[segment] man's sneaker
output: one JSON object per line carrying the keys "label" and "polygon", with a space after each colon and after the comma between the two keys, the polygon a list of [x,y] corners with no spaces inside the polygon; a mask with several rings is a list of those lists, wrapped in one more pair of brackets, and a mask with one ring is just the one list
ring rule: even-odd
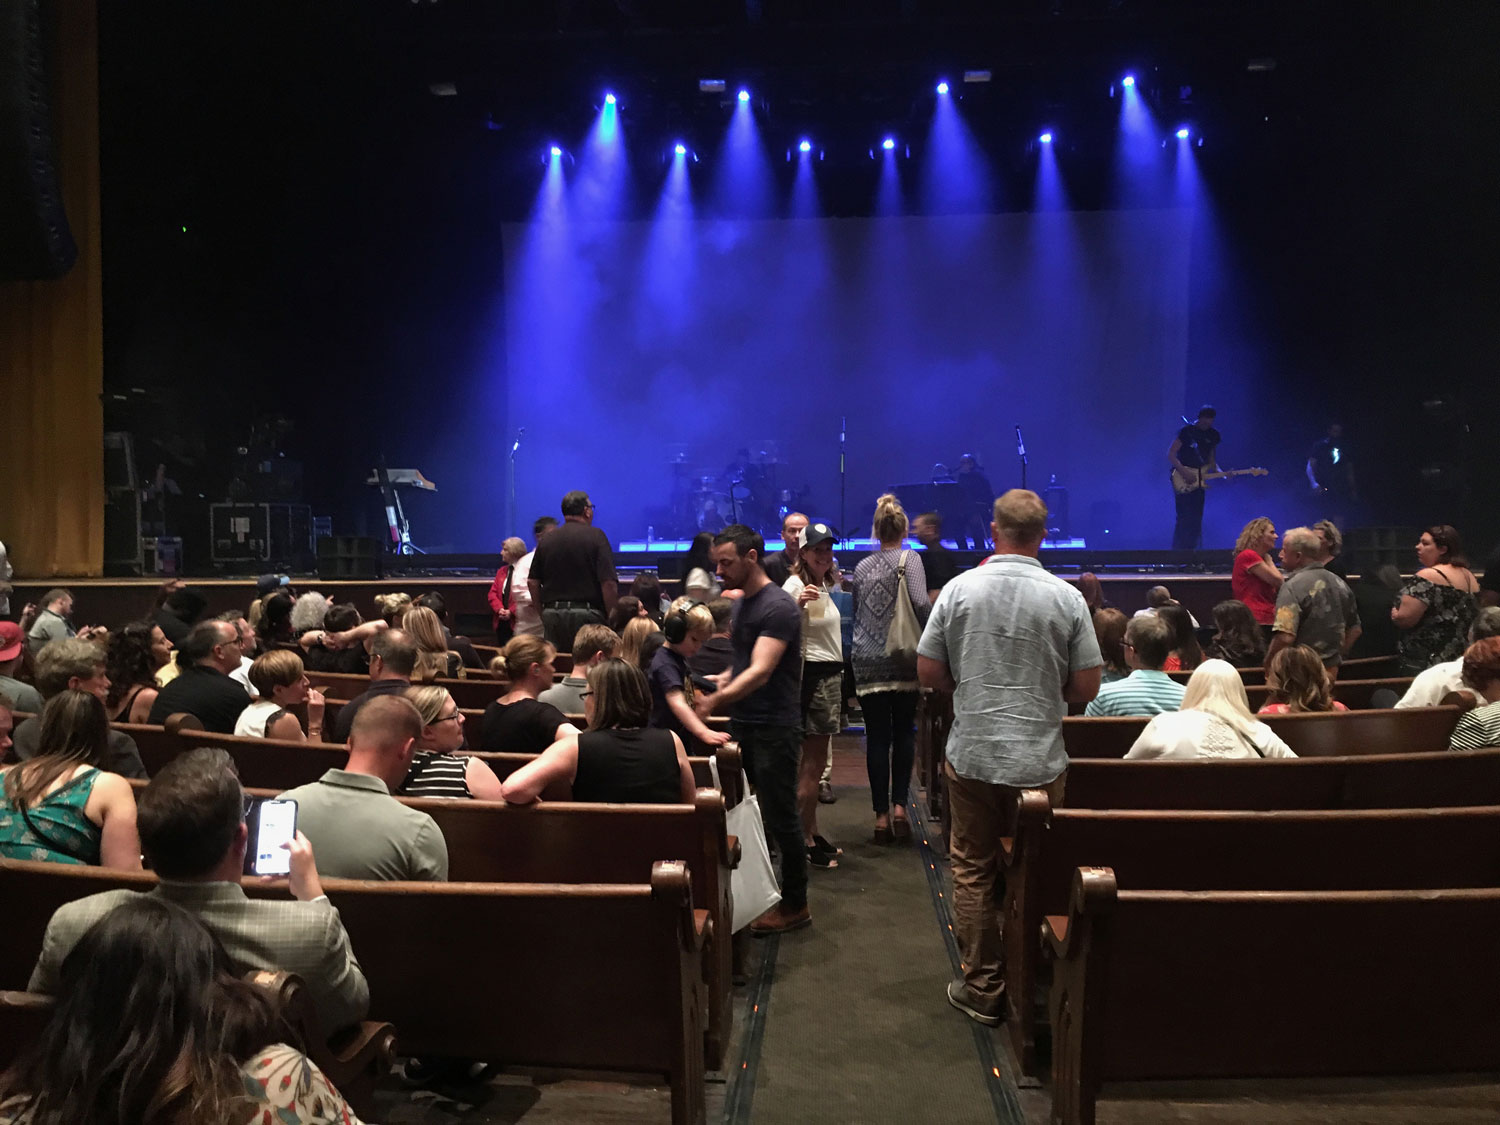
{"label": "man's sneaker", "polygon": [[750,926],[751,934],[757,937],[783,933],[802,928],[811,924],[810,910],[805,905],[798,911],[787,911],[782,904],[778,904],[753,921]]}
{"label": "man's sneaker", "polygon": [[947,997],[950,1004],[980,1024],[987,1026],[997,1026],[1002,1022],[1003,996],[987,1003],[979,1001],[963,982],[953,980],[947,987]]}
{"label": "man's sneaker", "polygon": [[821,804],[830,804],[835,803],[838,799],[829,781],[820,780],[818,787],[818,799]]}

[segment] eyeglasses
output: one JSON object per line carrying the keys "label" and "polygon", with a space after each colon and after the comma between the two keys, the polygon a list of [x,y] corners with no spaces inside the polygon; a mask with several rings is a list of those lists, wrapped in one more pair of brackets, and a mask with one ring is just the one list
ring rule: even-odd
{"label": "eyeglasses", "polygon": [[583,690],[578,693],[580,698],[584,698],[592,696],[594,693],[590,690]]}
{"label": "eyeglasses", "polygon": [[1122,648],[1134,649],[1136,647],[1128,641],[1122,641]]}
{"label": "eyeglasses", "polygon": [[462,720],[463,716],[461,711],[456,711],[453,713],[445,716],[441,716],[434,720],[434,724],[437,723],[456,720]]}

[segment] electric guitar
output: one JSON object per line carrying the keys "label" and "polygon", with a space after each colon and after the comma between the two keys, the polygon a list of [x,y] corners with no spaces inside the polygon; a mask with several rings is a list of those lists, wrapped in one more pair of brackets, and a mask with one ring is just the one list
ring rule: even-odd
{"label": "electric guitar", "polygon": [[1244,476],[1263,476],[1268,474],[1268,470],[1262,467],[1257,467],[1235,470],[1205,472],[1201,469],[1179,469],[1174,467],[1170,471],[1172,487],[1177,494],[1185,494],[1205,488],[1208,481]]}

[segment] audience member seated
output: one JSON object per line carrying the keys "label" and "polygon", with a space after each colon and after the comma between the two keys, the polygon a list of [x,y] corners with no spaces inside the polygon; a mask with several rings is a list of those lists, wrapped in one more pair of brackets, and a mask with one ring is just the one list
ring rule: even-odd
{"label": "audience member seated", "polygon": [[632,595],[623,595],[617,599],[614,609],[610,613],[608,621],[610,628],[621,636],[627,624],[637,617],[646,616],[646,612],[639,599]]}
{"label": "audience member seated", "polygon": [[271,593],[262,599],[260,616],[255,632],[260,650],[264,652],[279,647],[289,647],[297,643],[291,620],[295,599],[286,589]]}
{"label": "audience member seated", "polygon": [[366,691],[356,696],[340,709],[334,724],[333,736],[329,741],[343,743],[348,740],[353,721],[360,709],[373,699],[403,693],[410,684],[417,657],[417,647],[406,632],[396,628],[389,628],[380,632],[370,643],[369,670],[370,686]]}
{"label": "audience member seated", "polygon": [[1450,750],[1466,750],[1500,746],[1500,635],[1477,641],[1468,647],[1463,659],[1463,682],[1479,696],[1480,705],[1460,716],[1450,740]]}
{"label": "audience member seated", "polygon": [[1105,597],[1101,583],[1096,574],[1092,572],[1083,572],[1079,577],[1077,585],[1080,592],[1083,595],[1091,616],[1103,609],[1113,608]]}
{"label": "audience member seated", "polygon": [[1152,719],[1124,757],[1131,759],[1180,758],[1259,758],[1296,756],[1276,734],[1249,711],[1248,698],[1239,672],[1223,660],[1211,659],[1200,665],[1189,679],[1179,711],[1161,713]]}
{"label": "audience member seated", "polygon": [[1352,591],[1342,579],[1326,570],[1324,565],[1326,548],[1320,536],[1308,527],[1294,527],[1282,536],[1281,560],[1288,574],[1277,595],[1276,612],[1272,638],[1267,649],[1267,665],[1278,650],[1296,644],[1304,644],[1312,648],[1334,674],[1361,632],[1361,625]]}
{"label": "audience member seated", "polygon": [[[174,902],[199,918],[223,945],[232,962],[244,969],[283,970],[300,976],[308,987],[322,1027],[331,1033],[365,1018],[369,1002],[368,986],[337,912],[323,893],[311,847],[300,830],[289,848],[292,869],[287,884],[293,900],[249,899],[240,885],[248,836],[243,793],[230,755],[218,748],[195,748],[168,763],[139,795],[137,824],[146,861],[161,880],[148,896]],[[138,900],[138,893],[121,889],[95,894],[60,907],[51,918],[28,990],[57,995],[63,963],[82,936],[116,907]]]}
{"label": "audience member seated", "polygon": [[1084,711],[1087,716],[1130,716],[1153,715],[1178,709],[1183,697],[1184,686],[1174,681],[1162,670],[1172,643],[1171,626],[1159,616],[1137,616],[1128,621],[1123,644],[1126,661],[1132,670],[1125,678],[1102,686]]}
{"label": "audience member seated", "polygon": [[356,1117],[322,1072],[297,1047],[284,1042],[285,1031],[266,992],[234,976],[237,968],[204,923],[174,903],[148,895],[134,895],[83,934],[58,970],[56,1006],[39,1036],[0,1079],[0,1125],[39,1125],[43,1122],[274,1122],[307,1125],[359,1125]]}
{"label": "audience member seated", "polygon": [[25,657],[25,636],[19,625],[10,621],[0,621],[0,692],[11,700],[16,710],[32,714],[40,713],[43,703],[42,697],[35,687],[15,677]]}
{"label": "audience member seated", "polygon": [[[35,658],[35,685],[45,702],[65,690],[86,691],[105,703],[109,688],[104,651],[97,642],[75,637],[48,643]],[[122,732],[111,728],[107,737],[107,752],[99,768],[129,779],[144,779],[147,775],[134,740]],[[15,726],[13,734],[15,756],[24,761],[37,756],[40,746],[41,724],[39,715],[34,715]]]}
{"label": "audience member seated", "polygon": [[[368,675],[369,655],[364,643],[386,627],[383,621],[364,623],[357,608],[351,603],[329,605],[322,624],[323,636],[314,637],[314,643],[306,646],[303,658],[305,669],[316,672],[362,675]],[[366,626],[356,640],[352,635]],[[336,638],[340,633],[348,639]]]}
{"label": "audience member seated", "polygon": [[508,776],[502,788],[507,803],[530,804],[553,782],[570,782],[575,801],[619,803],[692,803],[697,787],[682,741],[671,731],[649,728],[651,695],[645,674],[621,659],[609,659],[589,670],[589,695],[585,697],[588,730],[580,734],[574,730],[548,748],[537,759]]}
{"label": "audience member seated", "polygon": [[348,742],[349,759],[345,768],[329,770],[316,782],[284,791],[281,798],[298,802],[297,823],[315,850],[324,874],[351,879],[414,881],[445,881],[448,875],[448,854],[445,840],[435,821],[426,813],[403,804],[390,795],[403,784],[413,763],[415,740],[421,735],[424,724],[416,708],[405,697],[385,697],[369,701],[355,718]]}
{"label": "audience member seated", "polygon": [[226,622],[210,621],[196,625],[179,646],[178,655],[179,675],[161,690],[148,716],[148,722],[160,725],[173,713],[186,713],[195,716],[206,730],[229,734],[233,732],[240,715],[250,704],[249,695],[229,675],[240,666],[242,643],[236,627]]}
{"label": "audience member seated", "polygon": [[413,603],[410,595],[402,592],[375,595],[374,601],[381,616],[390,627],[399,627],[401,621]]}
{"label": "audience member seated", "polygon": [[656,622],[644,614],[629,621],[620,635],[619,657],[641,669],[643,650],[652,634],[657,632]]}
{"label": "audience member seated", "polygon": [[586,676],[588,669],[604,660],[615,656],[621,640],[607,625],[589,624],[581,627],[575,636],[572,651],[573,671],[538,696],[540,702],[553,706],[565,715],[582,715],[584,708],[584,692],[587,687]]}
{"label": "audience member seated", "polygon": [[265,598],[269,595],[281,590],[291,593],[290,578],[284,574],[264,574],[257,577],[255,597],[247,608],[246,616],[253,631],[259,629]]}
{"label": "audience member seated", "polygon": [[289,621],[294,636],[299,638],[309,631],[322,629],[330,601],[327,597],[316,591],[309,591],[296,596],[291,611]]}
{"label": "audience member seated", "polygon": [[[1440,705],[1450,694],[1466,691],[1463,675],[1464,657],[1454,660],[1440,663],[1416,675],[1403,697],[1394,705],[1398,708],[1424,707]],[[1480,610],[1469,633],[1469,644],[1500,635],[1500,607],[1490,606]]]}
{"label": "audience member seated", "polygon": [[1172,603],[1158,608],[1156,616],[1167,623],[1172,631],[1171,651],[1164,665],[1166,671],[1193,670],[1203,661],[1203,654],[1196,636],[1196,622],[1188,611],[1178,604]]}
{"label": "audience member seated", "polygon": [[480,749],[489,752],[540,753],[558,740],[579,733],[557,708],[539,701],[539,694],[553,684],[555,651],[550,643],[537,636],[521,635],[512,639],[492,663],[492,669],[509,679],[509,691],[487,707],[482,719]]}
{"label": "audience member seated", "polygon": [[41,608],[29,624],[23,623],[27,636],[27,642],[33,654],[38,654],[42,648],[52,641],[75,638],[80,632],[72,625],[73,596],[69,590],[56,587],[45,594],[41,603]]}
{"label": "audience member seated", "polygon": [[1232,597],[1247,606],[1255,623],[1268,629],[1274,621],[1276,595],[1285,578],[1275,565],[1271,552],[1275,549],[1277,534],[1273,522],[1265,516],[1250,520],[1243,528],[1235,545],[1231,584]]}
{"label": "audience member seated", "polygon": [[1403,579],[1398,568],[1388,563],[1361,574],[1357,580],[1350,584],[1362,626],[1362,632],[1348,652],[1347,659],[1363,659],[1380,656],[1392,656],[1397,653],[1400,632],[1391,617],[1391,610],[1399,601]]}
{"label": "audience member seated", "polygon": [[413,682],[430,682],[437,678],[456,678],[462,674],[463,666],[459,655],[448,650],[442,627],[435,613],[428,607],[413,605],[402,618],[402,627],[417,647],[417,657],[412,676]]}
{"label": "audience member seated", "polygon": [[1463,656],[1467,634],[1478,612],[1479,581],[1469,569],[1458,534],[1450,525],[1435,525],[1422,533],[1415,549],[1421,568],[1402,587],[1400,600],[1391,611],[1390,618],[1402,632],[1398,645],[1399,666],[1402,675],[1415,675],[1435,664]]}
{"label": "audience member seated", "polygon": [[1344,711],[1349,708],[1332,697],[1332,685],[1322,661],[1310,647],[1295,645],[1281,650],[1271,659],[1267,673],[1268,701],[1260,710],[1260,714],[1276,714],[1306,712]]}
{"label": "audience member seated", "polygon": [[207,607],[207,598],[197,589],[184,585],[170,591],[153,614],[152,621],[173,645],[179,644],[202,618]]}
{"label": "audience member seated", "polygon": [[[1159,609],[1164,606],[1180,604],[1172,596],[1167,586],[1160,585],[1149,588],[1146,595],[1147,601],[1147,607],[1135,612],[1134,617],[1152,616],[1156,615]],[[1189,615],[1194,628],[1198,628],[1198,622]]]}
{"label": "audience member seated", "polygon": [[1124,679],[1132,672],[1126,658],[1124,644],[1125,634],[1130,620],[1122,611],[1112,608],[1102,608],[1093,612],[1092,619],[1097,641],[1104,663],[1101,675],[1101,684],[1113,683]]}
{"label": "audience member seated", "polygon": [[5,858],[103,866],[131,870],[140,870],[140,845],[136,830],[136,802],[127,781],[101,767],[107,756],[108,721],[102,703],[89,691],[65,690],[48,700],[40,715],[39,754],[0,773],[4,785],[0,798],[0,855]]}
{"label": "audience member seated", "polygon": [[416,599],[412,605],[430,609],[437,617],[445,642],[447,651],[458,654],[464,668],[482,668],[483,664],[468,637],[454,634],[449,627],[446,602],[438,591],[431,591]]}
{"label": "audience member seated", "polygon": [[659,627],[664,619],[667,603],[663,596],[659,575],[653,571],[644,571],[634,576],[629,593],[638,598],[649,617]]}
{"label": "audience member seated", "polygon": [[[713,632],[688,662],[692,674],[700,678],[709,678],[731,669],[733,664],[733,653],[731,636],[734,601],[724,597],[716,597],[706,604],[715,624]],[[846,653],[850,648],[850,643],[846,637],[844,646]],[[842,620],[852,621],[852,613]]]}
{"label": "audience member seated", "polygon": [[[230,678],[241,685],[253,701],[259,695],[249,679],[249,669],[255,658],[260,652],[259,643],[254,630],[243,613],[232,610],[218,615],[213,619],[234,626],[240,639],[241,649],[239,668],[229,673]],[[165,681],[158,675],[158,686],[165,686]],[[175,660],[171,666],[175,668]]]}
{"label": "audience member seated", "polygon": [[[256,657],[249,674],[260,698],[241,712],[233,732],[237,736],[279,739],[293,741],[322,741],[325,700],[323,695],[311,687],[300,656],[288,650],[275,650]],[[305,734],[300,720],[291,708],[306,706],[307,728]]]}
{"label": "audience member seated", "polygon": [[[674,604],[665,620],[666,640],[653,657],[647,676],[651,698],[650,727],[672,731],[692,755],[709,755],[714,748],[729,741],[728,732],[711,730],[692,708],[698,690],[693,683],[688,661],[713,631],[713,618],[705,606],[682,599],[682,605]],[[835,690],[833,718],[837,719],[837,695]],[[841,676],[841,663],[835,667],[835,676]]]}
{"label": "audience member seated", "polygon": [[1225,661],[1238,668],[1260,668],[1264,665],[1266,644],[1264,631],[1254,616],[1250,607],[1241,601],[1232,599],[1219,602],[1214,608],[1213,617],[1216,633],[1208,647],[1207,656]]}
{"label": "audience member seated", "polygon": [[403,695],[417,710],[424,725],[414,744],[412,763],[397,792],[409,796],[501,800],[501,785],[490,766],[481,758],[458,753],[464,746],[464,726],[462,713],[446,689],[434,684],[409,687]]}
{"label": "audience member seated", "polygon": [[156,673],[170,661],[173,645],[160,627],[151,621],[131,622],[110,635],[107,647],[106,674],[110,683],[105,702],[109,720],[138,724],[146,722],[159,691],[156,679]]}

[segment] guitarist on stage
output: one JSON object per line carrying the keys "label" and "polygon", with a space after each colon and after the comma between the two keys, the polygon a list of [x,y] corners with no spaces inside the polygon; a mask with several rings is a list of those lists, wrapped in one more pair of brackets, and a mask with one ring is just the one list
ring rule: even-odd
{"label": "guitarist on stage", "polygon": [[[1199,410],[1196,423],[1185,425],[1179,430],[1168,451],[1168,459],[1174,470],[1181,470],[1185,476],[1217,471],[1216,450],[1222,437],[1214,427],[1216,412],[1212,406],[1206,405]],[[1201,485],[1187,492],[1175,491],[1176,517],[1172,545],[1174,549],[1195,549],[1200,546],[1205,498],[1205,487]]]}

